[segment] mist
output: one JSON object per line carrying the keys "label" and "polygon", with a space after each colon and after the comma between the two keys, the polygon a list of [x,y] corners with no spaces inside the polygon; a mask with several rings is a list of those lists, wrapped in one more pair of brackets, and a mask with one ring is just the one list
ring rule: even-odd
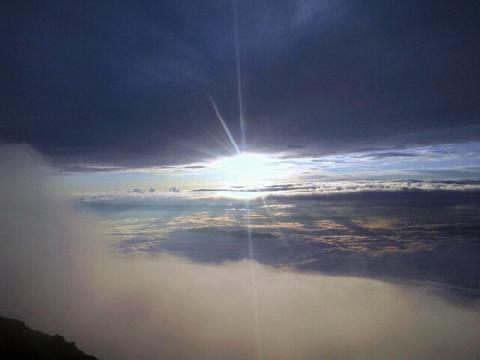
{"label": "mist", "polygon": [[228,262],[214,265],[200,264],[169,255],[124,255],[112,250],[98,220],[92,215],[75,209],[60,184],[50,177],[55,170],[37,153],[28,146],[17,145],[0,147],[0,289],[0,314],[21,319],[34,329],[63,335],[86,352],[104,359],[221,359],[406,359],[421,358],[448,359],[455,358],[474,359],[480,357],[480,307],[478,302],[465,303],[456,301],[430,287],[399,285],[373,279],[322,275],[317,273],[301,273],[286,269],[276,269],[250,261]]}

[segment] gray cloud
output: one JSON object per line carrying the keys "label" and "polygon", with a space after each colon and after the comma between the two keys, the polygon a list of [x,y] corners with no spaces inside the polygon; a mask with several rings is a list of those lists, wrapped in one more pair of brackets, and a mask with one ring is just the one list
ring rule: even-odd
{"label": "gray cloud", "polygon": [[371,153],[362,155],[362,157],[366,157],[370,158],[379,159],[394,157],[414,157],[419,156],[419,154],[404,152],[382,152],[378,153]]}
{"label": "gray cloud", "polygon": [[[6,76],[0,89],[5,104],[1,109],[1,141],[30,143],[73,171],[96,171],[97,164],[130,167],[181,164],[225,154],[232,149],[224,145],[228,141],[207,100],[207,92],[215,97],[235,138],[240,139],[236,93],[232,3],[218,0],[200,3],[196,1],[162,2],[143,0],[134,5],[126,3],[113,7],[100,3],[82,3],[74,5],[61,1],[50,1],[40,8],[26,4],[8,4],[3,10],[9,20],[4,22],[6,56],[0,62]],[[365,148],[472,141],[479,139],[478,115],[479,70],[475,60],[480,56],[477,44],[479,15],[474,1],[421,1],[384,2],[380,1],[238,0],[238,18],[249,149],[261,151],[295,150],[288,143],[303,146],[298,152],[316,155]]]}

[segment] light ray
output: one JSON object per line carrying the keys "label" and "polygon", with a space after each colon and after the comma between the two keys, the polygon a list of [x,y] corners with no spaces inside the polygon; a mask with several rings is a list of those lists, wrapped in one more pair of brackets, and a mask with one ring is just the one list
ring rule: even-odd
{"label": "light ray", "polygon": [[227,135],[230,141],[238,154],[241,152],[233,136],[230,131],[219,110],[216,104],[214,99],[209,94],[209,98],[216,115]]}
{"label": "light ray", "polygon": [[270,210],[268,206],[269,206],[265,198],[265,196],[262,196],[261,199],[264,205],[264,208],[267,215],[270,219],[271,223],[274,224],[276,220],[275,219],[273,214]]}
{"label": "light ray", "polygon": [[246,123],[244,115],[244,106],[242,86],[242,78],[240,58],[240,47],[239,34],[238,23],[237,4],[236,0],[232,0],[233,14],[234,45],[235,45],[236,70],[237,84],[237,90],[239,113],[241,136],[241,144],[242,150],[245,149],[246,137]]}
{"label": "light ray", "polygon": [[[254,331],[256,343],[257,359],[262,360],[263,358],[263,350],[259,322],[259,314],[258,293],[254,255],[251,230],[250,215],[250,206],[248,198],[246,201],[247,215],[247,223],[248,245],[252,294],[254,325]],[[233,12],[233,18],[234,38],[236,65],[237,90],[241,138],[241,146],[243,151],[245,149],[246,141],[246,123],[244,115],[244,106],[242,86],[242,77],[240,59],[240,47],[238,21],[237,4],[236,0],[232,0]]]}
{"label": "light ray", "polygon": [[250,212],[250,203],[248,199],[245,202],[247,211],[246,213],[247,221],[248,249],[249,258],[250,274],[250,278],[252,293],[252,302],[254,322],[254,332],[256,343],[257,359],[262,360],[263,358],[263,349],[260,331],[259,307],[258,292],[256,270],[256,264],[254,261],[254,253],[252,237],[251,229]]}

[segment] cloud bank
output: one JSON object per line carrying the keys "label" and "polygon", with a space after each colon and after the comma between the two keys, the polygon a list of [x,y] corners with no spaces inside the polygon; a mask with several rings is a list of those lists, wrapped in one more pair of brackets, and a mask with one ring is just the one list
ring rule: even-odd
{"label": "cloud bank", "polygon": [[[0,140],[30,143],[68,168],[95,171],[100,166],[109,168],[180,164],[207,159],[214,153],[220,155],[233,150],[208,101],[206,93],[215,98],[234,137],[240,140],[231,3],[220,0],[167,2],[143,0],[133,4],[126,2],[114,7],[104,3],[50,1],[39,7],[13,1],[2,8],[6,18],[3,25],[5,55],[0,61],[5,77],[0,86],[4,104],[0,109],[1,125]],[[398,2],[347,0],[328,1],[296,0],[238,0],[239,37],[245,101],[245,116],[248,124],[247,145],[250,150],[274,152],[294,149],[320,155],[369,147],[447,143],[478,140],[480,136],[478,96],[480,71],[475,60],[480,56],[478,45],[480,15],[475,1],[402,1]]]}
{"label": "cloud bank", "polygon": [[[233,262],[220,265],[195,264],[171,256],[161,256],[157,258],[125,257],[111,253],[99,234],[95,220],[77,212],[66,202],[58,199],[57,190],[48,180],[48,167],[37,154],[27,147],[2,147],[0,151],[0,247],[1,284],[0,313],[21,318],[40,330],[59,333],[76,341],[81,349],[105,359],[224,359],[385,359],[424,358],[447,359],[455,358],[472,359],[479,357],[480,312],[479,303],[460,304],[434,294],[427,288],[400,286],[364,278],[336,277],[281,271],[247,261]],[[251,279],[252,269],[257,277],[254,284]]]}

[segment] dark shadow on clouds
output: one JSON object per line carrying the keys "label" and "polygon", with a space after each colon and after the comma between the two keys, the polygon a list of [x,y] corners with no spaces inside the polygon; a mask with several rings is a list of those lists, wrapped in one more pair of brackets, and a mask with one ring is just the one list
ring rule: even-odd
{"label": "dark shadow on clouds", "polygon": [[[460,288],[469,288],[468,295],[480,296],[480,266],[477,260],[480,255],[480,192],[468,191],[424,191],[417,190],[393,192],[361,192],[323,195],[273,196],[265,200],[271,205],[267,207],[259,200],[250,201],[251,235],[255,260],[261,263],[278,267],[289,267],[304,271],[315,271],[336,274],[437,282]],[[143,239],[134,233],[126,234],[126,240],[115,242],[115,246],[126,252],[143,251],[153,254],[165,252],[174,254],[202,263],[219,263],[249,258],[248,246],[247,213],[242,201],[228,200],[223,203],[210,203],[206,200],[202,211],[190,209],[172,216],[169,228],[159,221],[153,226],[166,229],[163,236],[147,235]],[[202,200],[196,200],[199,207]]]}

